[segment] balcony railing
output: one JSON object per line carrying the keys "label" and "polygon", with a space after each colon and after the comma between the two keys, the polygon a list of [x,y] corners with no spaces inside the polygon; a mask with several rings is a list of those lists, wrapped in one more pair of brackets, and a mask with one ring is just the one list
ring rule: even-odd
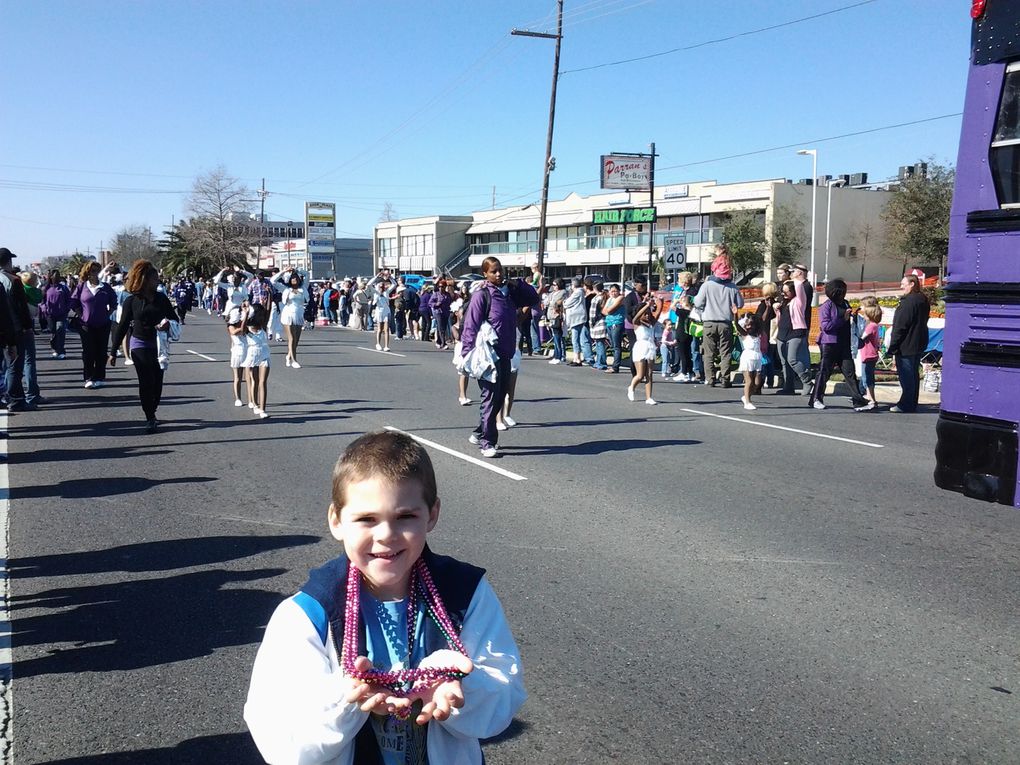
{"label": "balcony railing", "polygon": [[[600,249],[648,248],[648,233],[634,233],[592,236],[571,237],[567,239],[551,239],[548,243],[550,252],[566,252]],[[724,229],[720,226],[708,229],[653,232],[653,246],[662,247],[666,236],[683,235],[687,246],[705,244],[717,244],[722,242]],[[495,242],[480,244],[471,244],[471,255],[495,255],[537,252],[537,242]]]}

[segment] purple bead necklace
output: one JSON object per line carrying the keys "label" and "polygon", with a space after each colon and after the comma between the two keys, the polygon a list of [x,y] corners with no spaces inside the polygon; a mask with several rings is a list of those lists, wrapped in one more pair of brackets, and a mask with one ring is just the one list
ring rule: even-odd
{"label": "purple bead necklace", "polygon": [[[360,611],[360,588],[362,573],[351,563],[348,568],[344,632],[342,646],[341,665],[345,675],[388,688],[395,697],[407,698],[417,687],[433,685],[437,680],[460,680],[466,675],[455,668],[407,668],[396,670],[380,670],[375,668],[362,672],[355,669],[354,661],[358,654],[358,642]],[[467,656],[466,651],[446,610],[433,579],[423,560],[419,558],[412,568],[407,609],[408,651],[413,647],[418,598],[422,600],[426,613],[435,623],[451,648]],[[401,719],[407,719],[411,713],[409,707],[396,715]]]}

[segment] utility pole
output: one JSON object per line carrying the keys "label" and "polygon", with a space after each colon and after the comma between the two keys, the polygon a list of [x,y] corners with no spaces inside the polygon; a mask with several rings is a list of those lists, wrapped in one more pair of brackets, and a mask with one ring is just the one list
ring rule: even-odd
{"label": "utility pole", "polygon": [[[655,158],[655,144],[653,141],[650,145],[649,200],[649,205],[654,211],[654,180]],[[653,236],[653,232],[655,225],[654,220],[649,226],[647,287],[650,292],[652,281]]]}
{"label": "utility pole", "polygon": [[555,109],[562,34],[563,12],[563,0],[557,0],[558,11],[557,28],[557,34],[540,33],[514,29],[510,31],[512,35],[547,38],[556,40],[555,49],[549,115],[540,212],[540,220],[538,242],[538,264],[540,274],[544,269],[544,258],[546,246],[546,236],[547,228],[546,224],[549,183],[549,175],[555,164],[552,154],[552,146],[554,127]]}

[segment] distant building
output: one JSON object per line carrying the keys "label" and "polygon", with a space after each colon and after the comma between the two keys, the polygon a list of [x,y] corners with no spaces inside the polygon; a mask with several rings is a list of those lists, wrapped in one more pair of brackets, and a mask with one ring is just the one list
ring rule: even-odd
{"label": "distant building", "polygon": [[[659,186],[655,190],[655,223],[636,210],[650,207],[647,192],[615,192],[582,196],[575,193],[548,203],[545,272],[550,277],[598,272],[611,280],[624,280],[648,271],[648,237],[661,252],[665,237],[683,235],[687,252],[687,268],[706,273],[731,213],[749,211],[760,214],[766,230],[766,258],[762,276],[772,278],[776,264],[771,259],[772,228],[777,215],[787,211],[804,222],[805,246],[795,260],[810,261],[811,193],[816,192],[815,268],[819,281],[825,273],[826,220],[830,178],[820,178],[817,186],[808,179],[795,183],[785,179],[766,179],[724,184],[710,181]],[[522,273],[538,258],[539,205],[479,211],[469,216],[433,216],[378,223],[374,232],[374,268],[390,268],[402,272],[458,274],[479,267],[486,256],[497,256],[510,273]],[[885,225],[880,216],[893,192],[868,185],[865,173],[837,178],[846,185],[831,188],[832,207],[828,267],[829,278],[841,277],[849,281],[897,281],[902,275],[903,261],[887,256],[883,246]],[[635,210],[631,213],[602,212]]]}

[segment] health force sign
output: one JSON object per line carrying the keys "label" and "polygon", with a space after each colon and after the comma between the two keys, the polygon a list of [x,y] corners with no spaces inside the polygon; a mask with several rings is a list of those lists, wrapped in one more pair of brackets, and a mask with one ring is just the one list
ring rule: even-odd
{"label": "health force sign", "polygon": [[649,190],[651,184],[652,164],[652,157],[647,157],[620,155],[601,155],[601,188],[609,189]]}

